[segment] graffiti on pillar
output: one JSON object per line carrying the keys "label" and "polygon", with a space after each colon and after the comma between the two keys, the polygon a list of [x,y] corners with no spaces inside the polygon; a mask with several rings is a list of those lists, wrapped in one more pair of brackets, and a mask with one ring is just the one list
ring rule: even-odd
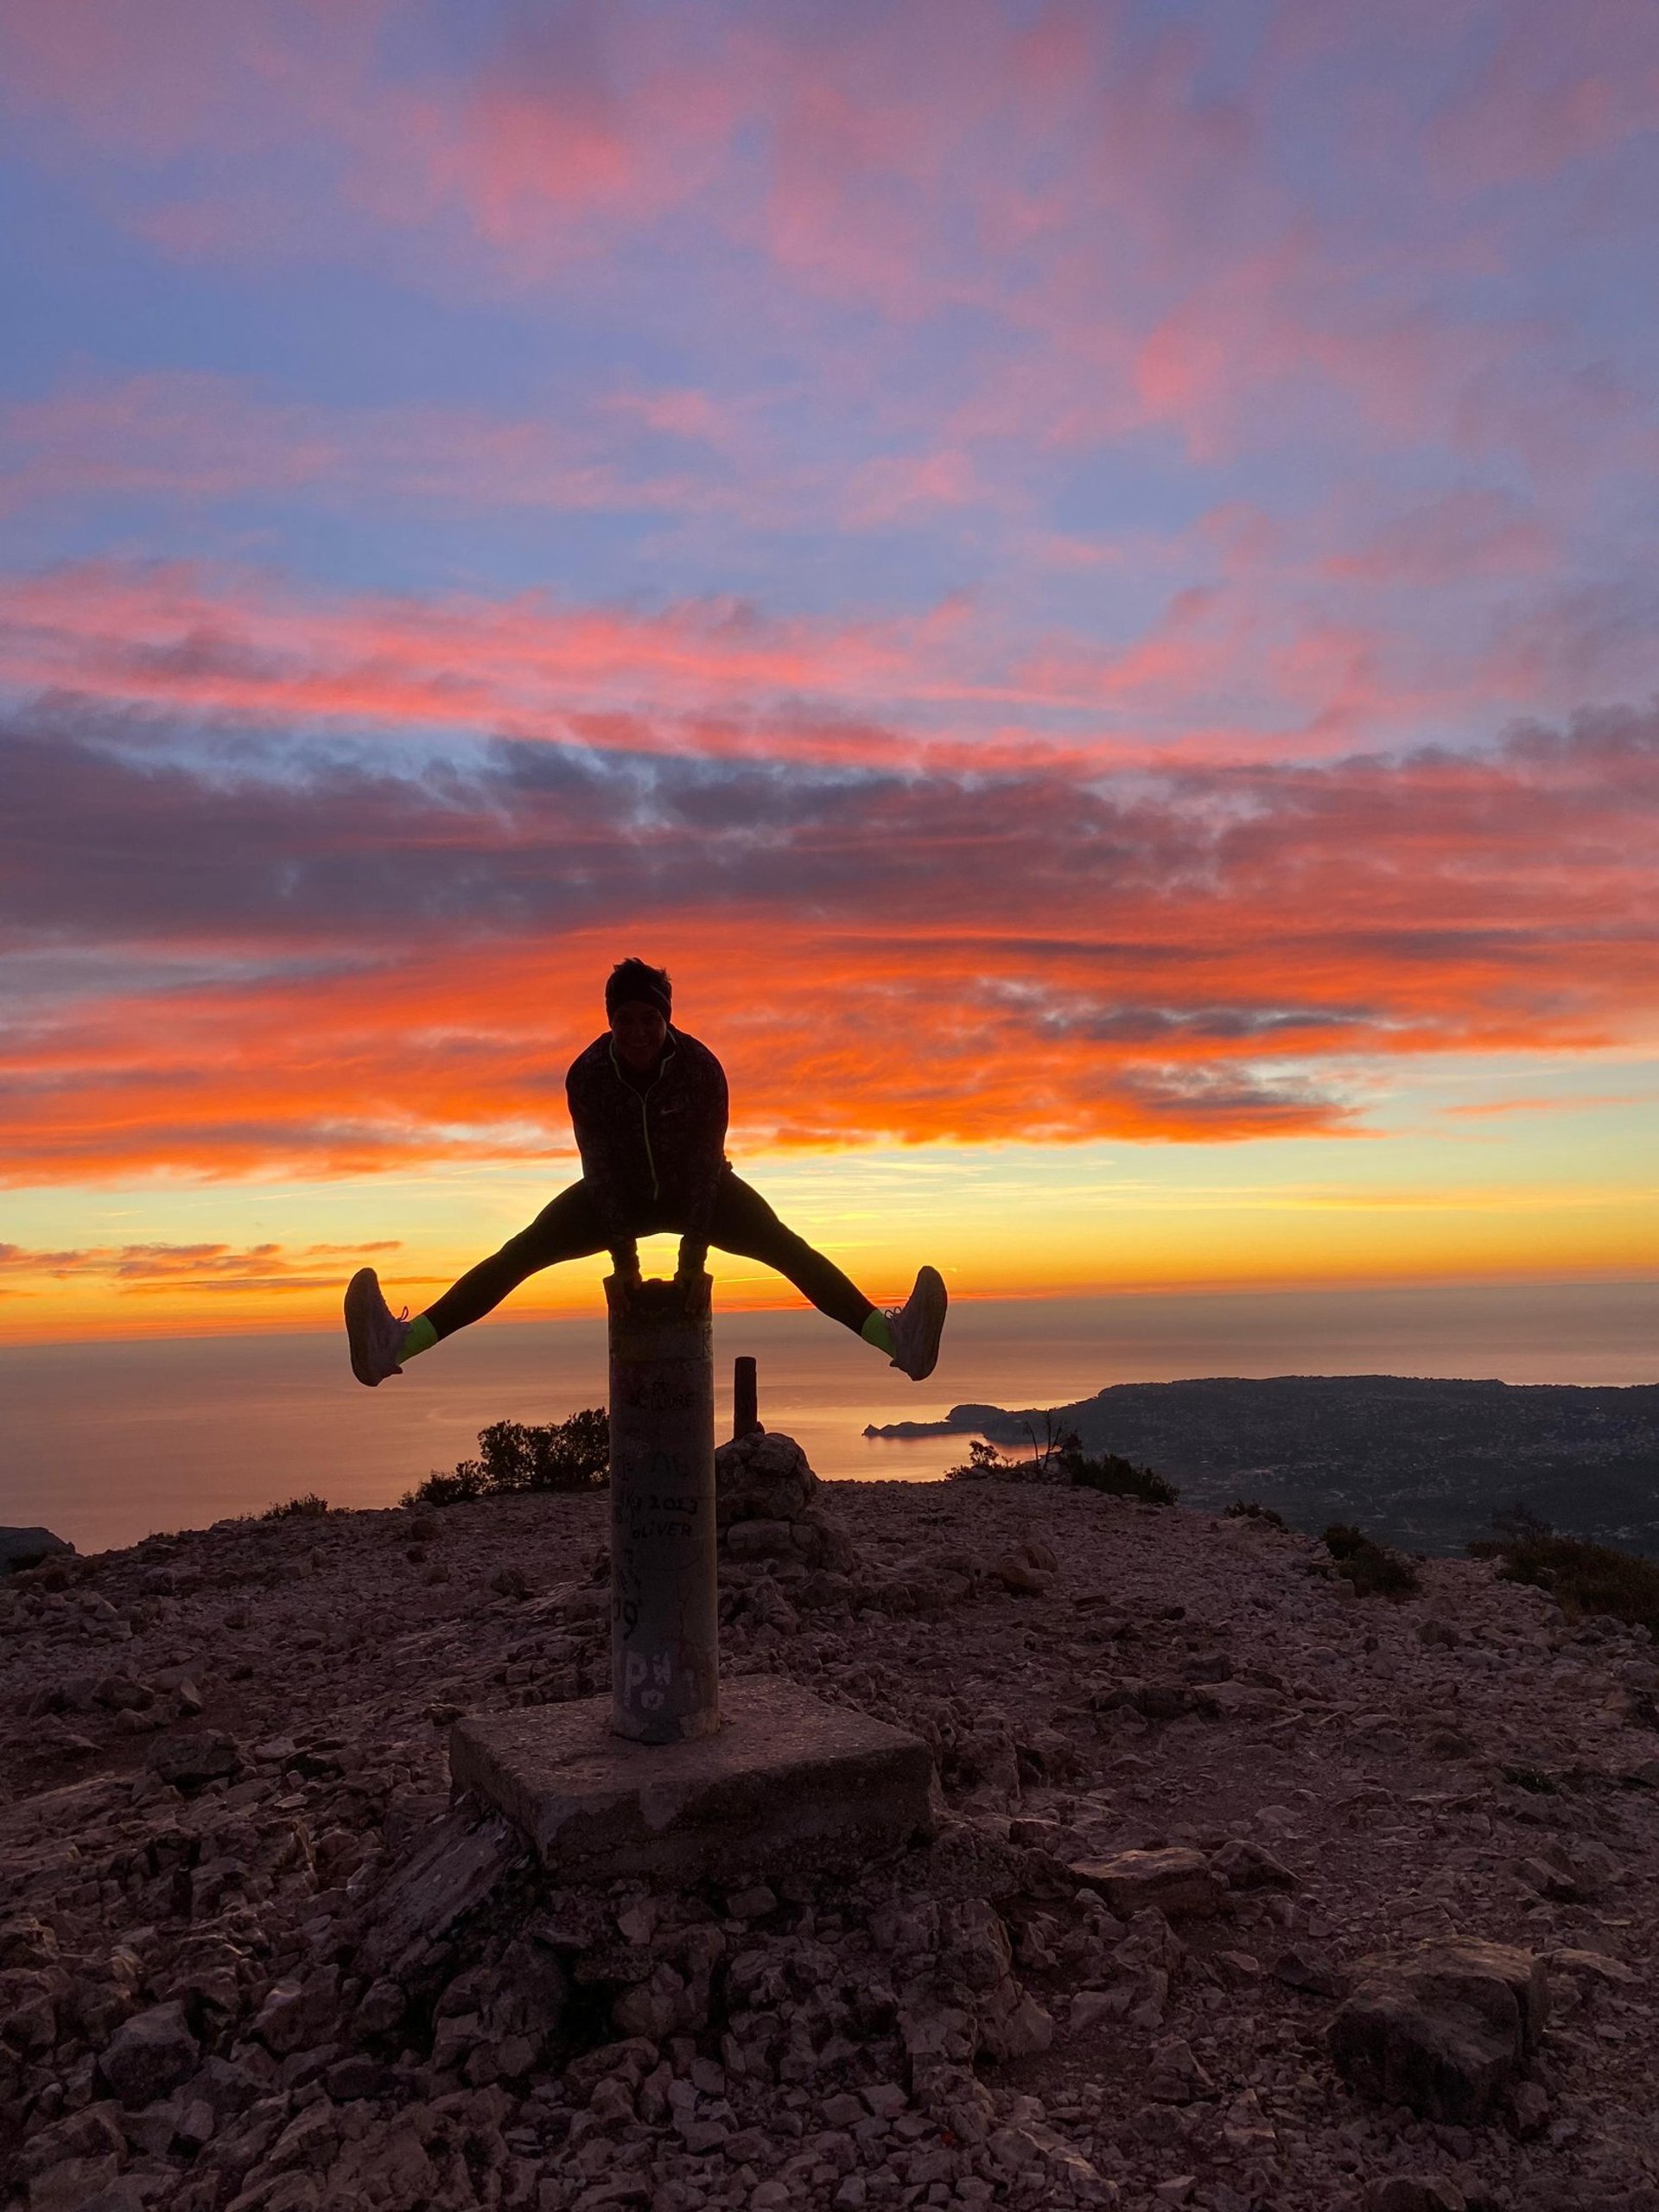
{"label": "graffiti on pillar", "polygon": [[662,1711],[678,1678],[689,1692],[696,1689],[699,1671],[697,1647],[691,1642],[681,1639],[648,1652],[628,1650],[625,1660],[623,1693],[626,1705],[646,1713]]}
{"label": "graffiti on pillar", "polygon": [[623,1370],[619,1378],[618,1394],[629,1411],[682,1413],[698,1411],[711,1395],[710,1382],[700,1375],[666,1373],[643,1365]]}
{"label": "graffiti on pillar", "polygon": [[643,1741],[670,1742],[717,1727],[718,1676],[712,1371],[708,1318],[653,1313],[648,1301],[636,1311],[620,1312],[612,1300],[611,1366],[613,1662],[613,1726]]}
{"label": "graffiti on pillar", "polygon": [[648,1466],[637,1476],[632,1470],[616,1484],[616,1506],[630,1542],[683,1541],[695,1537],[702,1502],[695,1485],[687,1480],[685,1471],[673,1454],[660,1450],[652,1453]]}

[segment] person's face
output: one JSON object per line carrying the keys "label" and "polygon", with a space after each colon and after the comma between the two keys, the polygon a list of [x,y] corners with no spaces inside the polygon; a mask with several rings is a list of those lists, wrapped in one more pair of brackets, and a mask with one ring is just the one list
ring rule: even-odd
{"label": "person's face", "polygon": [[667,1024],[660,1012],[650,1002],[627,1001],[618,1007],[611,1019],[611,1030],[619,1058],[633,1071],[643,1072],[653,1064],[661,1051],[667,1034]]}

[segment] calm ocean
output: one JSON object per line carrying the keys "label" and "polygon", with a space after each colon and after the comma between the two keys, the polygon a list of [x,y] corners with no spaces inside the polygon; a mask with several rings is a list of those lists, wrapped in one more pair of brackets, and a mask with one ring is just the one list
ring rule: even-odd
{"label": "calm ocean", "polygon": [[[430,1470],[469,1454],[479,1427],[495,1420],[549,1421],[605,1400],[605,1327],[595,1319],[486,1323],[437,1349],[372,1394],[353,1382],[339,1332],[0,1347],[0,1523],[48,1525],[86,1551],[127,1543],[158,1529],[199,1526],[315,1489],[337,1506],[385,1506]],[[808,1312],[734,1315],[716,1323],[719,1433],[729,1433],[731,1358],[746,1351],[759,1358],[761,1420],[797,1436],[823,1477],[930,1479],[966,1452],[957,1438],[886,1444],[863,1439],[865,1423],[938,1417],[957,1402],[1048,1406],[1087,1395],[1110,1382],[1216,1376],[1379,1373],[1533,1382],[1628,1383],[1659,1381],[1659,1283],[1470,1286],[958,1303],[938,1370],[925,1386],[911,1386],[847,1333]]]}

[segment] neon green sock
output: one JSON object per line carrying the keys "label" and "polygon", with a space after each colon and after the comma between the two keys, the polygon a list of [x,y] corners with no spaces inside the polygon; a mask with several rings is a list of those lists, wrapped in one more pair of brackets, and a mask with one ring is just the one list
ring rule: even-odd
{"label": "neon green sock", "polygon": [[896,1355],[896,1346],[889,1320],[886,1314],[879,1309],[872,1309],[861,1326],[860,1333],[863,1339],[887,1354],[890,1359]]}
{"label": "neon green sock", "polygon": [[440,1340],[431,1321],[423,1313],[407,1326],[399,1356],[400,1363],[405,1362],[435,1345]]}

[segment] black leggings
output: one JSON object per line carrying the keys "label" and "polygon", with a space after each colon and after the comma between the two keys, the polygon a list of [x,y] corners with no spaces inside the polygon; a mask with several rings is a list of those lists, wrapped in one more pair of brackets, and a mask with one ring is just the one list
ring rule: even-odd
{"label": "black leggings", "polygon": [[[491,1256],[472,1268],[427,1309],[426,1317],[441,1339],[482,1318],[531,1274],[554,1264],[606,1250],[608,1242],[587,1182],[580,1181],[557,1195],[531,1224]],[[709,1236],[711,1244],[733,1255],[760,1261],[785,1276],[818,1308],[856,1333],[874,1307],[841,1270],[785,1224],[759,1192],[727,1168],[721,1173]],[[684,1222],[664,1214],[652,1216],[632,1225],[634,1234],[682,1233]]]}

